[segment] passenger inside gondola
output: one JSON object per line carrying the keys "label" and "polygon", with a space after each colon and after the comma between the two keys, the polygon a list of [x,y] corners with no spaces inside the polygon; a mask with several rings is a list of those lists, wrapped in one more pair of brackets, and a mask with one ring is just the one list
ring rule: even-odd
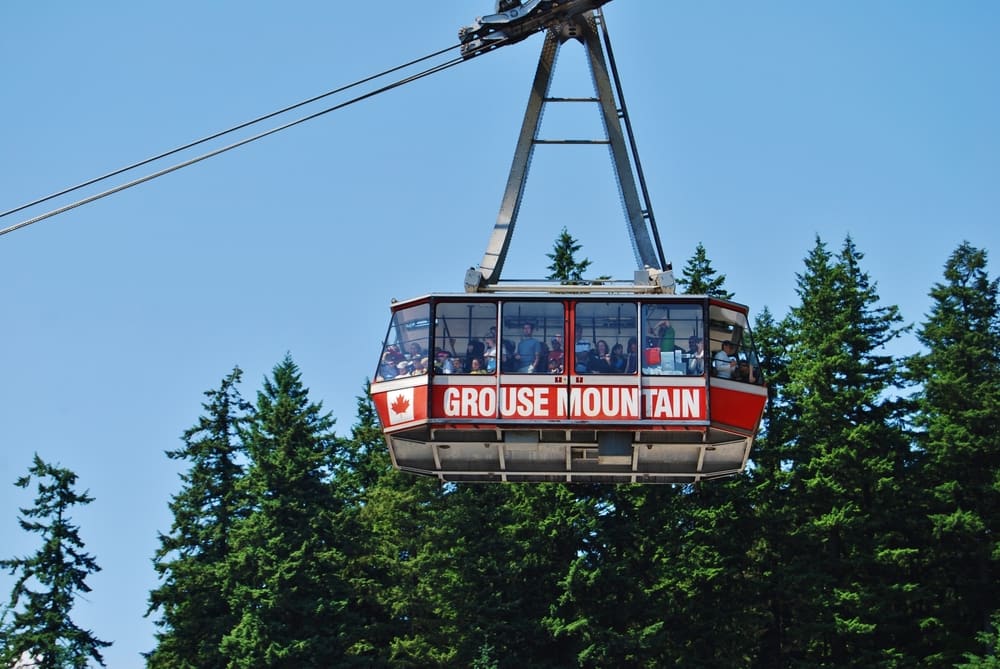
{"label": "passenger inside gondola", "polygon": [[636,337],[630,337],[628,341],[625,360],[625,374],[633,374],[637,372],[639,367],[639,356],[638,341]]}
{"label": "passenger inside gondola", "polygon": [[748,383],[757,383],[757,372],[751,366],[748,360],[739,360],[736,371],[736,379]]}
{"label": "passenger inside gondola", "polygon": [[548,363],[548,374],[563,374],[563,362],[564,362],[562,358],[549,358]]}
{"label": "passenger inside gondola", "polygon": [[483,355],[485,363],[485,371],[491,374],[497,371],[497,356],[496,339],[495,335],[491,334],[485,337],[485,345]]}
{"label": "passenger inside gondola", "polygon": [[612,369],[612,373],[625,373],[626,361],[622,344],[617,343],[612,346],[611,353],[610,364]]}
{"label": "passenger inside gondola", "polygon": [[713,355],[713,374],[721,378],[730,379],[736,377],[738,359],[736,355],[736,347],[731,340],[725,340],[722,344],[722,348]]}
{"label": "passenger inside gondola", "polygon": [[526,321],[522,326],[522,336],[521,340],[518,344],[515,354],[515,359],[518,373],[532,373],[537,369],[541,369],[542,346],[540,341],[533,336],[534,327],[532,323]]}
{"label": "passenger inside gondola", "polygon": [[436,352],[435,359],[435,372],[439,374],[451,374],[455,371],[453,358],[448,350],[440,349]]}
{"label": "passenger inside gondola", "polygon": [[557,336],[550,339],[550,348],[547,356],[548,362],[547,366],[549,373],[562,373],[563,367],[564,353],[562,349],[561,337]]}
{"label": "passenger inside gondola", "polygon": [[411,370],[411,375],[424,375],[428,373],[428,365],[429,361],[427,357],[423,357],[414,363],[414,368],[412,372]]}
{"label": "passenger inside gondola", "polygon": [[697,336],[691,336],[688,341],[689,347],[685,355],[686,363],[686,375],[699,376],[704,374],[704,342],[702,338]]}
{"label": "passenger inside gondola", "polygon": [[661,362],[665,359],[672,359],[675,346],[676,333],[669,319],[663,319],[651,330],[651,334],[655,336],[659,344],[659,348],[661,352]]}
{"label": "passenger inside gondola", "polygon": [[588,370],[590,373],[605,374],[612,373],[612,368],[610,362],[610,352],[607,342],[603,340],[598,340],[596,349],[590,353],[590,358]]}
{"label": "passenger inside gondola", "polygon": [[581,374],[590,373],[591,370],[590,351],[589,345],[577,343],[575,353],[575,360],[574,369],[575,373]]}
{"label": "passenger inside gondola", "polygon": [[400,374],[397,366],[404,358],[397,345],[387,345],[382,355],[380,362],[376,380],[387,380],[395,378]]}
{"label": "passenger inside gondola", "polygon": [[515,356],[516,348],[512,341],[505,339],[502,340],[501,359],[501,371],[505,373],[517,372]]}
{"label": "passenger inside gondola", "polygon": [[397,375],[397,371],[394,365],[383,360],[380,364],[376,377],[376,381],[384,381],[394,379]]}
{"label": "passenger inside gondola", "polygon": [[464,365],[464,369],[468,372],[471,372],[473,368],[473,361],[479,361],[479,368],[484,370],[485,366],[483,359],[485,351],[485,344],[477,339],[473,339],[468,342]]}

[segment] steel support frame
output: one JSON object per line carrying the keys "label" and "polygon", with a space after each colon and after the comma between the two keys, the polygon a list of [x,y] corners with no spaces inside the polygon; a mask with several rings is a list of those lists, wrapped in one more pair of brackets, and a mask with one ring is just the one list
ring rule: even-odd
{"label": "steel support frame", "polygon": [[577,39],[584,45],[606,134],[606,141],[600,142],[609,146],[617,183],[627,219],[628,229],[639,270],[665,270],[662,250],[650,234],[650,227],[654,226],[649,205],[637,188],[635,175],[638,165],[634,165],[622,126],[624,118],[623,106],[617,104],[611,78],[614,69],[609,70],[598,32],[596,11],[574,18],[558,28],[547,31],[542,48],[497,220],[479,268],[471,268],[466,276],[465,285],[468,292],[488,291],[498,284],[515,228],[535,146],[543,142],[538,135],[545,104],[550,101],[548,94],[560,45],[570,39]]}

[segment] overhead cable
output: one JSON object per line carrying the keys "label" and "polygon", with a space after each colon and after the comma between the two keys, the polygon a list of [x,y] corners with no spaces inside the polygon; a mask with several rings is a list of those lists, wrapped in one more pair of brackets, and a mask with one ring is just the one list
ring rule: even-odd
{"label": "overhead cable", "polygon": [[[0,230],[0,236],[159,177],[284,130],[452,67],[463,62],[464,58],[458,57],[363,94],[341,103],[174,165],[7,227]],[[1,218],[119,175],[199,145],[280,115],[330,96],[369,82],[443,54],[459,46],[454,45],[322,94],[173,149],[44,197],[0,213]]]}

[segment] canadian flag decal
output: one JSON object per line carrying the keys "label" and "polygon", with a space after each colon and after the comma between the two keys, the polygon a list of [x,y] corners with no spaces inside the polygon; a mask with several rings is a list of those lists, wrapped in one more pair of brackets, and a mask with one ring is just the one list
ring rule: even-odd
{"label": "canadian flag decal", "polygon": [[413,388],[411,387],[389,393],[387,397],[389,424],[395,424],[414,421],[414,411]]}

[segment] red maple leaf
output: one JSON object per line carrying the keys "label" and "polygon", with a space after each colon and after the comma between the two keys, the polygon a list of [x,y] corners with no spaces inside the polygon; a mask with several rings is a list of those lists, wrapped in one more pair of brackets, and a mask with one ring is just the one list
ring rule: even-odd
{"label": "red maple leaf", "polygon": [[410,403],[403,395],[397,395],[390,407],[395,414],[402,414],[408,411]]}

